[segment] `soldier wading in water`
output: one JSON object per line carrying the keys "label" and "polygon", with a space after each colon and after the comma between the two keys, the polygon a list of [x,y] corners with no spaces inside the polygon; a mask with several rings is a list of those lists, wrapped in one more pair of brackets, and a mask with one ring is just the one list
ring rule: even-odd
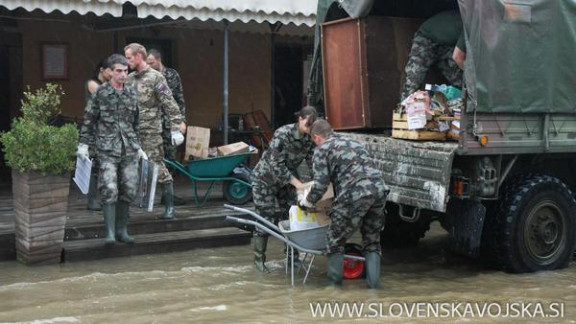
{"label": "soldier wading in water", "polygon": [[376,168],[362,144],[342,135],[333,133],[331,125],[325,120],[319,119],[311,126],[310,135],[317,146],[313,158],[313,170],[314,182],[307,196],[300,198],[299,205],[305,208],[309,208],[319,201],[332,182],[334,190],[334,199],[330,216],[331,222],[327,234],[327,249],[328,255],[327,274],[330,284],[341,285],[343,278],[344,254],[346,242],[359,228],[362,236],[366,270],[366,280],[369,288],[377,288],[379,284],[381,255],[380,234],[385,222],[385,201],[389,191],[383,180],[382,173]]}
{"label": "soldier wading in water", "polygon": [[[297,170],[298,167],[305,159],[310,170],[312,169],[312,157],[314,149],[314,144],[309,135],[310,126],[318,116],[315,108],[307,106],[296,113],[297,119],[296,123],[283,126],[276,130],[268,148],[263,154],[251,175],[253,199],[257,213],[271,222],[275,223],[279,219],[287,219],[290,206],[297,203],[297,195],[296,190],[302,186]],[[254,250],[255,262],[256,267],[262,272],[269,272],[265,265],[268,234],[256,229],[253,234],[252,242]],[[281,210],[280,215],[276,216],[276,199]],[[295,250],[295,263],[299,254]]]}

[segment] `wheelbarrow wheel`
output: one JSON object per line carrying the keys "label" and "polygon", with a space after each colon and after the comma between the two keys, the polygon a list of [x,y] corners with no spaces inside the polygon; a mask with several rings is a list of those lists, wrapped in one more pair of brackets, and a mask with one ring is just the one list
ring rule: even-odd
{"label": "wheelbarrow wheel", "polygon": [[[234,181],[224,181],[223,186],[223,196],[225,200],[231,204],[236,205],[242,205],[252,200],[252,193],[251,188],[241,183]],[[250,181],[248,176],[244,174],[234,174],[233,177],[244,181],[249,183]]]}
{"label": "wheelbarrow wheel", "polygon": [[[361,278],[365,276],[365,268],[364,261],[354,260],[345,258],[344,260],[343,277],[346,279],[356,279]],[[351,243],[347,243],[345,246],[345,254],[359,256],[363,255],[361,246],[357,244]]]}

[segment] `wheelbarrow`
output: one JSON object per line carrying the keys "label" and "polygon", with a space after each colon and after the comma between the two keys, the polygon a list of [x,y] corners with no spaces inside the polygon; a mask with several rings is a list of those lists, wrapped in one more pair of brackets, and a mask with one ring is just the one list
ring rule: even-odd
{"label": "wheelbarrow", "polygon": [[[241,224],[254,226],[285,243],[288,247],[286,253],[286,261],[290,258],[290,262],[286,262],[286,274],[288,271],[288,264],[290,264],[291,283],[293,287],[295,280],[294,257],[294,249],[306,254],[296,272],[303,268],[305,272],[302,284],[305,284],[316,256],[321,255],[326,255],[326,232],[328,229],[328,225],[301,230],[290,230],[288,220],[282,221],[277,226],[251,210],[225,204],[225,208],[248,214],[255,218],[259,222],[251,220],[230,216],[226,216],[226,220]],[[364,271],[364,264],[365,258],[361,256],[361,250],[357,244],[347,244],[344,259],[343,277],[347,279],[354,279],[360,277]]]}
{"label": "wheelbarrow", "polygon": [[[241,205],[246,203],[252,199],[252,193],[250,179],[250,175],[251,171],[248,167],[241,165],[250,155],[256,153],[241,153],[232,155],[213,158],[195,160],[191,160],[185,165],[173,160],[164,159],[165,163],[186,176],[192,181],[195,201],[197,206],[202,206],[208,199],[215,183],[218,181],[223,181],[223,196],[226,201],[232,204]],[[198,182],[211,182],[203,197],[199,197],[198,188]]]}

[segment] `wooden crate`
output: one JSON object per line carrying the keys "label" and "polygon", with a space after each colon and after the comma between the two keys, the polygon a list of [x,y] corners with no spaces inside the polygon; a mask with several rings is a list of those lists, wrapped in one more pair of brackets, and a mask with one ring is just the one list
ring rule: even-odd
{"label": "wooden crate", "polygon": [[414,140],[446,140],[446,133],[442,132],[423,130],[412,130],[408,129],[408,125],[407,118],[406,114],[393,113],[392,136],[394,138],[398,138]]}

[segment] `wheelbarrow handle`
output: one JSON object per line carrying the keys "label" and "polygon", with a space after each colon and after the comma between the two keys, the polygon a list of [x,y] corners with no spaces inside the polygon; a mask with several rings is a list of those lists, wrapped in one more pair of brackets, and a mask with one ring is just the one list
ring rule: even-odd
{"label": "wheelbarrow handle", "polygon": [[280,229],[274,224],[263,217],[252,211],[247,209],[227,204],[224,204],[224,207],[228,209],[234,210],[234,211],[246,213],[252,216],[258,220],[265,224],[270,228],[274,230],[279,233],[280,233]]}

